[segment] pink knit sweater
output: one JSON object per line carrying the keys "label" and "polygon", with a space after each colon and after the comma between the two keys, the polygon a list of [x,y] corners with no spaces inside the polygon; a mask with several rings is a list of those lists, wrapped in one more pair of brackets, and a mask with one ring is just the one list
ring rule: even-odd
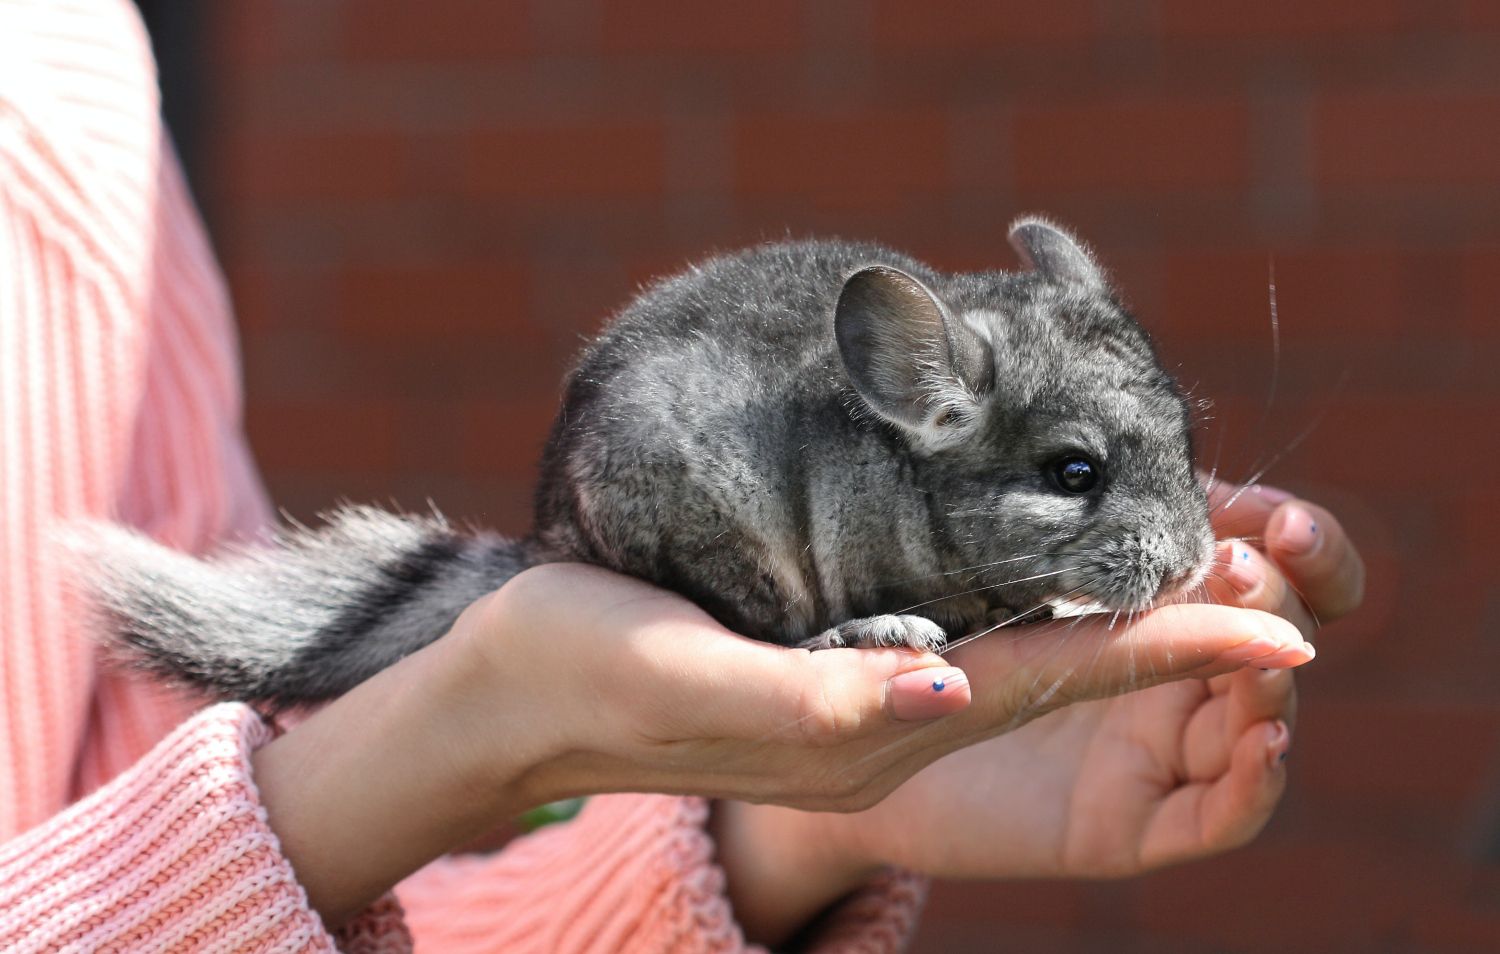
{"label": "pink knit sweater", "polygon": [[[247,756],[270,732],[249,708],[232,704],[203,709],[101,666],[66,589],[67,567],[46,546],[53,528],[74,518],[106,516],[127,521],[176,546],[199,551],[223,535],[251,533],[267,519],[267,508],[242,438],[235,351],[224,287],[158,120],[154,67],[135,10],[122,0],[0,0],[0,948],[6,951],[211,950],[259,951],[404,950],[413,936],[432,951],[731,951],[744,949],[704,827],[708,806],[697,799],[654,796],[596,797],[579,819],[514,843],[498,854],[445,859],[410,880],[334,938],[311,909],[259,806]],[[923,888],[919,879],[893,873],[837,907],[820,925],[811,946],[819,950],[881,951],[899,948],[912,930]]]}

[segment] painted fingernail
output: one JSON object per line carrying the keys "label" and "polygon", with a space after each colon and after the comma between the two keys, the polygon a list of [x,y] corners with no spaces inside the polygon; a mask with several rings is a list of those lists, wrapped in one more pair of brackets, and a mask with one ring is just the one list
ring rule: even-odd
{"label": "painted fingernail", "polygon": [[1290,746],[1290,735],[1289,730],[1285,722],[1278,719],[1274,724],[1272,735],[1266,746],[1266,756],[1268,766],[1274,769],[1286,761]]}
{"label": "painted fingernail", "polygon": [[1294,499],[1295,495],[1285,490],[1273,486],[1262,484],[1258,484],[1251,488],[1251,492],[1269,504],[1275,506],[1290,500]]}
{"label": "painted fingernail", "polygon": [[1237,645],[1227,650],[1220,655],[1220,659],[1227,662],[1246,662],[1270,656],[1283,650],[1285,645],[1269,637],[1259,636]]}
{"label": "painted fingernail", "polygon": [[1249,547],[1242,543],[1230,542],[1219,545],[1218,558],[1219,566],[1223,576],[1234,590],[1242,596],[1247,595],[1256,589],[1262,582],[1252,561]]}
{"label": "painted fingernail", "polygon": [[931,667],[903,673],[890,679],[887,685],[887,698],[892,718],[902,721],[920,721],[932,719],[963,709],[962,703],[955,703],[954,696],[962,696],[962,690],[967,687],[967,676],[962,670],[950,667]]}
{"label": "painted fingernail", "polygon": [[1309,512],[1298,505],[1285,509],[1277,539],[1279,547],[1286,553],[1296,556],[1306,556],[1314,552],[1321,543],[1322,539],[1318,525]]}

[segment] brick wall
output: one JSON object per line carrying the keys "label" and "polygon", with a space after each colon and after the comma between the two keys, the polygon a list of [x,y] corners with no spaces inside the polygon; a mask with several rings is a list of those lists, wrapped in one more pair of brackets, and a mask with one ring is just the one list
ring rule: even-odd
{"label": "brick wall", "polygon": [[[1254,847],[1218,860],[1120,884],[941,885],[919,950],[1458,951],[1500,947],[1500,591],[1487,555],[1500,540],[1500,441],[1500,4],[1471,0],[1266,0],[1253,4],[1055,0],[1051,3],[767,0],[741,5],[589,0],[224,0],[209,19],[200,185],[243,324],[252,438],[278,502],[304,518],[340,497],[440,507],[514,532],[524,528],[533,466],[569,356],[643,280],[705,252],[791,232],[875,237],[949,267],[1009,266],[1004,226],[1018,211],[1048,211],[1094,243],[1187,381],[1219,406],[1205,439],[1232,477],[1285,448],[1313,418],[1322,423],[1268,478],[1332,504],[1370,558],[1369,608],[1327,632],[1318,662],[1306,671],[1290,789],[1275,821]],[[1281,325],[1280,385],[1268,428],[1257,428],[1273,371],[1266,286],[1274,259]]]}

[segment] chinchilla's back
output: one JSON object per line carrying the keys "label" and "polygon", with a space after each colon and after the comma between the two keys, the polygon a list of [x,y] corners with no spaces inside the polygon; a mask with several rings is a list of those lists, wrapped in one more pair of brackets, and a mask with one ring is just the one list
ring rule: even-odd
{"label": "chinchilla's back", "polygon": [[442,522],[358,509],[339,512],[323,529],[288,531],[276,543],[201,562],[115,529],[82,534],[108,628],[126,656],[154,672],[220,695],[287,705],[331,698],[442,635],[466,606],[538,561],[577,560],[609,567],[682,592],[737,632],[786,645],[941,645],[946,633],[1066,595],[1130,609],[1200,578],[1211,544],[1202,492],[1193,475],[1185,403],[1086,249],[1054,225],[1027,218],[1010,233],[1030,271],[948,275],[880,246],[832,241],[781,242],[707,260],[643,291],[586,350],[566,383],[561,407],[543,456],[533,533],[520,541],[457,532]]}
{"label": "chinchilla's back", "polygon": [[[566,382],[563,408],[544,453],[537,493],[536,532],[544,549],[590,560],[684,592],[738,632],[793,645],[851,611],[840,567],[858,562],[855,542],[908,525],[922,538],[929,537],[925,509],[913,499],[897,499],[901,462],[887,433],[857,412],[833,336],[834,310],[845,279],[859,268],[881,263],[933,278],[932,270],[901,253],[869,243],[813,240],[766,245],[709,260],[648,288],[593,343]],[[896,576],[910,564],[870,554],[871,574]],[[833,514],[828,503],[843,500],[860,504]]]}

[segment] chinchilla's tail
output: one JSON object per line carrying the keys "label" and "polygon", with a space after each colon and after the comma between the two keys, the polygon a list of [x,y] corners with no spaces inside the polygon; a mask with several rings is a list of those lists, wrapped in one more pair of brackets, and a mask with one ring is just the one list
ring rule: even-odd
{"label": "chinchilla's tail", "polygon": [[275,709],[332,699],[444,634],[465,607],[529,566],[523,543],[492,536],[460,534],[439,517],[396,516],[373,508],[351,507],[332,513],[323,528],[289,530],[268,544],[235,548],[207,561],[186,555],[119,526],[91,524],[72,530],[64,540],[83,574],[84,593],[96,603],[102,633],[127,664],[222,698],[259,702]]}

